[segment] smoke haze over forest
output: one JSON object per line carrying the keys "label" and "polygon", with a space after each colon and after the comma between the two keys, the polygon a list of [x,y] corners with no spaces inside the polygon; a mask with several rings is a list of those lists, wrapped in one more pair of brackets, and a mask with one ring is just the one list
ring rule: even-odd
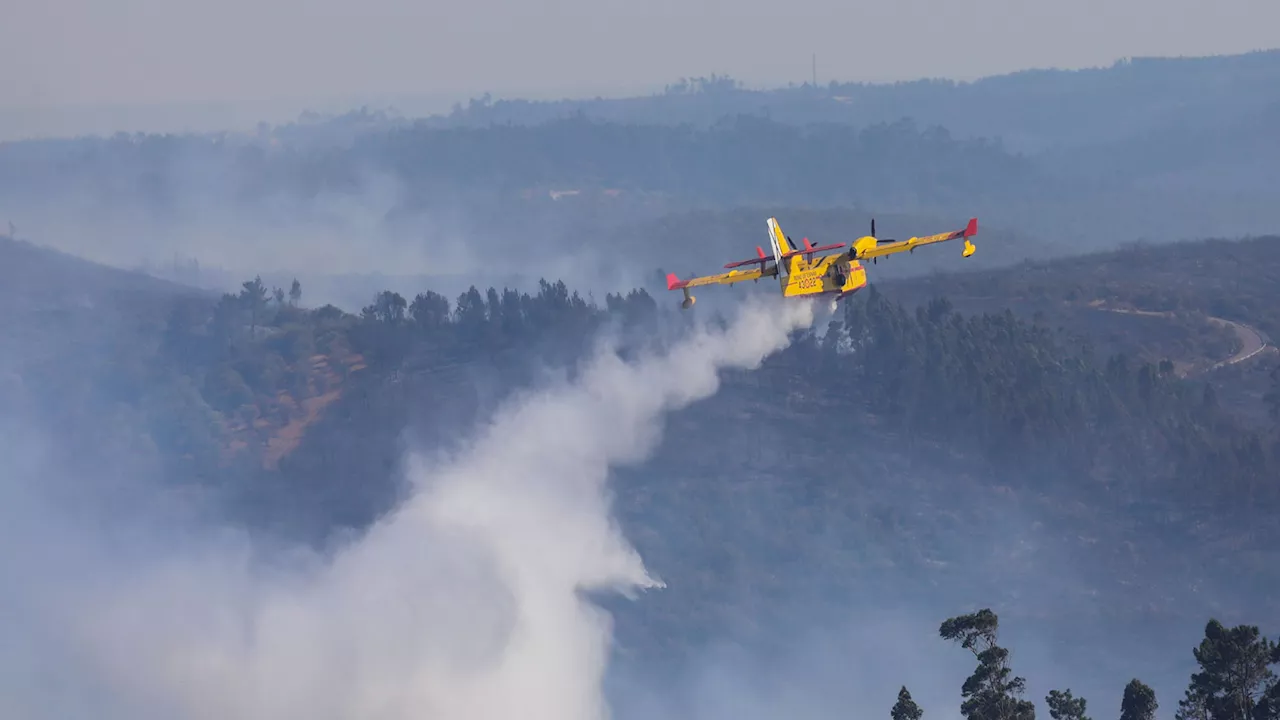
{"label": "smoke haze over forest", "polygon": [[[1017,72],[974,80],[781,85],[792,72],[725,51],[751,87],[722,75],[679,79],[679,68],[707,60],[689,49],[646,70],[672,74],[665,89],[600,99],[532,100],[457,92],[460,87],[604,83],[550,52],[525,67],[435,62],[420,83],[456,99],[425,115],[337,105],[182,134],[145,133],[142,119],[118,133],[0,141],[0,521],[0,715],[28,718],[507,718],[617,720],[885,717],[905,685],[927,719],[1033,720],[1012,704],[961,713],[961,688],[981,660],[944,636],[944,621],[991,608],[1024,698],[1044,717],[1050,691],[1071,688],[1096,720],[1118,717],[1137,677],[1157,695],[1160,718],[1175,718],[1211,618],[1276,639],[1280,484],[1280,203],[1280,52],[1117,61],[1083,54],[1085,39],[1114,56],[1245,51],[1263,41],[1270,8],[1236,1],[1209,17],[1163,5],[1167,45],[1077,24],[1102,10],[1017,11],[1063,32],[1032,61],[1035,31],[1000,45],[976,36],[954,75],[972,77],[1037,63],[1098,68]],[[682,313],[664,275],[702,275],[754,255],[772,215],[795,240],[850,243],[876,225],[881,240],[944,232],[979,217],[978,254],[965,260],[953,242],[866,266],[872,286],[839,305],[779,300],[774,282],[700,289],[696,308]],[[73,59],[27,78],[4,76],[0,89],[46,83],[61,102],[192,102],[230,92],[262,49],[255,43],[219,70],[199,43],[154,77],[154,98],[71,83]],[[405,61],[370,83],[379,55],[349,63],[374,17],[409,19],[409,10],[382,4],[354,22],[333,91],[387,95],[407,86]],[[1280,690],[1265,672],[1270,647],[1235,636],[1218,642],[1254,656],[1247,717],[1210,696],[1197,720],[1278,720]],[[99,73],[118,72],[177,49],[178,34],[103,60]],[[906,79],[933,73],[946,60],[930,49],[882,71]],[[279,65],[242,90],[262,97],[297,73]],[[248,37],[268,36],[290,13],[269,3]],[[770,24],[765,10],[740,10],[717,33]],[[31,41],[0,30],[1,61]],[[22,8],[24,23],[53,31],[49,11]],[[188,98],[166,76],[195,67]],[[616,86],[653,84],[652,75],[616,75]],[[303,22],[336,33],[339,12]],[[830,60],[852,67],[896,53]],[[668,45],[694,31],[666,24]],[[830,17],[814,41],[835,45]],[[615,63],[639,51],[621,42]]]}

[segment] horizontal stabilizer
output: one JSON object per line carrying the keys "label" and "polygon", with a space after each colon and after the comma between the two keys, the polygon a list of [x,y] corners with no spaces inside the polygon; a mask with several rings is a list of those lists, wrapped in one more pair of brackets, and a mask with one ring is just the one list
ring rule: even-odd
{"label": "horizontal stabilizer", "polygon": [[751,264],[760,264],[763,269],[763,264],[770,259],[766,255],[761,247],[757,246],[757,251],[758,257],[751,259],[733,262],[724,265],[724,269],[733,268]]}
{"label": "horizontal stabilizer", "polygon": [[842,249],[846,246],[840,243],[837,243],[828,245],[816,247],[811,246],[802,250],[792,250],[782,255],[783,258],[797,255],[801,255]]}

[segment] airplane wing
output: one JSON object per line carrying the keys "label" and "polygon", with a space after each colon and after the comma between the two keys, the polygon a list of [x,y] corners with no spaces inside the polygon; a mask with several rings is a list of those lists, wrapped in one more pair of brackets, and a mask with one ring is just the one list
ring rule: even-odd
{"label": "airplane wing", "polygon": [[961,238],[965,238],[965,247],[963,255],[967,257],[973,253],[974,249],[968,238],[977,234],[977,218],[971,218],[965,229],[918,238],[914,237],[908,240],[881,244],[863,250],[857,254],[857,259],[872,259],[880,257],[913,250],[917,247]]}
{"label": "airplane wing", "polygon": [[[743,271],[735,270],[726,273],[692,278],[688,280],[680,280],[673,272],[667,275],[668,290],[673,290],[713,284],[725,284],[729,285],[748,280],[757,280],[763,277],[774,277],[777,272],[776,266],[765,269],[756,269]],[[754,260],[748,262],[760,262]]]}

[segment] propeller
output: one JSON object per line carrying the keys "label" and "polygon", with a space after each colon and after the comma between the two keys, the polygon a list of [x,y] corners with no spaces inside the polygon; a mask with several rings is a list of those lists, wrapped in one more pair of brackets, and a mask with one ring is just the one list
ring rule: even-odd
{"label": "propeller", "polygon": [[872,218],[872,237],[876,237],[876,238],[876,242],[897,242],[892,238],[886,238],[886,240],[882,240],[876,236],[876,218]]}
{"label": "propeller", "polygon": [[[876,236],[875,222],[875,218],[873,216],[870,223],[871,225],[870,233],[870,237],[876,240],[877,244],[882,241]],[[873,264],[877,263],[878,258],[873,257],[872,260]],[[894,239],[887,239],[882,242],[894,242]]]}

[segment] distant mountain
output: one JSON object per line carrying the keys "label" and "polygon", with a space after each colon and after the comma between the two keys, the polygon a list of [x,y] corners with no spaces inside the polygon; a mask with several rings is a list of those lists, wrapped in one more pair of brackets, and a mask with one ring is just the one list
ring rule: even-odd
{"label": "distant mountain", "polygon": [[924,216],[974,216],[1028,239],[1015,259],[1110,249],[1131,240],[1161,241],[1274,233],[1280,226],[1280,209],[1270,190],[1279,181],[1280,50],[1226,57],[1130,60],[1101,69],[1027,71],[965,83],[937,81],[745,91],[724,77],[683,84],[658,97],[556,103],[480,102],[451,116],[410,121],[367,112],[236,135],[178,136],[134,135],[0,144],[0,216],[52,243],[80,251],[107,246],[134,254],[130,262],[166,263],[176,252],[226,267],[277,269],[296,245],[317,261],[339,250],[360,258],[363,272],[401,273],[401,258],[465,273],[470,247],[496,251],[502,274],[570,262],[577,251],[611,253],[599,239],[687,211],[759,207],[838,207],[867,213]]}
{"label": "distant mountain", "polygon": [[785,123],[839,122],[862,126],[909,117],[924,125],[942,125],[961,137],[1000,137],[1010,149],[1033,152],[1054,147],[1085,145],[1134,138],[1149,128],[1172,124],[1203,128],[1221,127],[1223,119],[1258,111],[1280,101],[1280,49],[1226,56],[1124,59],[1108,67],[1077,70],[1027,70],[965,82],[931,79],[886,84],[844,83],[749,91],[728,77],[695,78],[669,86],[665,93],[649,97],[547,101],[479,98],[445,116],[429,118],[430,125],[534,124],[578,114],[615,122],[711,124],[728,115],[760,115]]}

